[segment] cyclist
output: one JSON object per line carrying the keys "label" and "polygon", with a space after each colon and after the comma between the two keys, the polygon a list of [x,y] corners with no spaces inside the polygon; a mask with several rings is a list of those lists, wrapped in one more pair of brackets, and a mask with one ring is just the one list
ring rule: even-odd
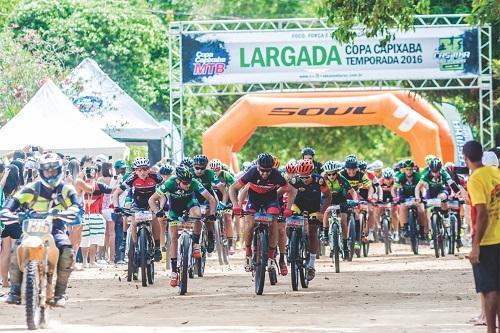
{"label": "cyclist", "polygon": [[[454,163],[450,162],[445,163],[445,168],[454,182],[462,187],[466,187],[465,180],[458,175],[455,171]],[[456,243],[457,248],[463,247],[463,244],[461,240],[461,236],[462,218],[464,215],[464,209],[463,205],[460,205],[459,210],[457,214],[457,228]],[[459,200],[458,196],[453,193],[452,189],[448,185],[447,189],[451,196]]]}
{"label": "cyclist", "polygon": [[[155,191],[157,186],[163,182],[163,178],[150,170],[150,163],[148,158],[140,157],[135,159],[132,165],[133,171],[117,189],[113,195],[113,203],[116,213],[120,213],[121,209],[118,203],[118,199],[121,193],[130,188],[129,194],[132,209],[149,210],[149,206],[148,201]],[[162,254],[160,248],[160,233],[161,229],[156,216],[153,216],[152,226],[152,230],[154,242],[154,258],[158,263],[162,258]],[[137,237],[136,232],[136,228],[135,217],[132,215],[129,219],[131,226],[130,230],[133,242],[135,242]],[[134,245],[129,248],[134,249]]]}
{"label": "cyclist", "polygon": [[[223,170],[221,161],[217,159],[213,159],[209,164],[210,170],[214,171],[220,183],[224,186],[225,190],[225,196],[221,191],[217,190],[216,192],[218,200],[225,206],[227,207],[229,200],[228,190],[231,185],[235,182],[235,178],[229,171]],[[230,211],[229,213],[225,212],[223,217],[224,221],[225,231],[228,242],[229,254],[234,254],[234,233],[232,223],[232,215]],[[239,226],[236,226],[237,231],[239,231]]]}
{"label": "cyclist", "polygon": [[[344,259],[349,259],[349,250],[347,242],[348,236],[347,215],[348,211],[347,200],[347,194],[354,200],[358,201],[358,194],[352,187],[347,179],[340,174],[343,167],[342,163],[337,161],[330,161],[325,162],[323,167],[326,178],[326,182],[330,190],[332,197],[331,204],[340,206],[340,212],[344,253]],[[329,214],[333,213],[328,208],[323,218],[323,223],[324,239],[328,241],[329,226],[328,222]]]}
{"label": "cyclist", "polygon": [[[457,185],[451,178],[447,171],[442,168],[442,164],[440,158],[435,158],[430,161],[428,167],[422,174],[420,180],[415,189],[415,196],[418,202],[421,200],[421,194],[422,190],[426,189],[426,199],[432,199],[437,198],[441,199],[441,210],[445,219],[448,218],[448,208],[447,201],[449,194],[445,187],[447,183],[453,190],[453,192],[458,192],[459,190]],[[428,210],[426,222],[430,222],[430,212]]]}
{"label": "cyclist", "polygon": [[314,165],[314,172],[318,174],[320,174],[322,170],[322,163],[318,161],[314,160],[315,155],[315,151],[313,148],[309,147],[304,147],[302,150],[302,159],[308,159],[313,161]]}
{"label": "cyclist", "polygon": [[[224,202],[228,202],[228,194],[225,186],[216,175],[214,171],[210,169],[207,169],[208,159],[206,155],[195,155],[193,159],[194,176],[212,196],[216,197],[213,187],[221,192],[223,198],[221,202],[218,203],[218,209],[222,209],[225,208]],[[207,219],[206,222],[208,238],[207,252],[212,253],[215,248],[214,223],[215,219]],[[200,193],[195,193],[195,194],[200,205],[207,205],[208,201]]]}
{"label": "cyclist", "polygon": [[[40,179],[27,185],[19,191],[12,197],[7,200],[0,214],[5,215],[10,215],[20,209],[29,209],[39,213],[47,212],[52,209],[63,210],[67,210],[73,212],[77,215],[81,208],[80,201],[73,186],[63,183],[63,162],[56,153],[46,153],[39,160],[38,172]],[[57,267],[57,277],[52,304],[59,307],[64,307],[66,302],[66,291],[69,278],[72,268],[74,253],[72,246],[66,231],[65,224],[59,220],[54,220],[52,227],[52,233],[55,243],[59,250],[59,255]],[[11,287],[7,302],[11,304],[20,304],[22,276],[18,263],[17,250],[22,238],[19,238],[14,247],[11,253],[10,271]]]}
{"label": "cyclist", "polygon": [[384,167],[383,161],[377,160],[370,165],[370,169],[372,170],[375,177],[379,179],[382,178],[382,170]]}
{"label": "cyclist", "polygon": [[[200,205],[195,194],[199,194],[209,203],[209,214],[206,220],[215,221],[216,201],[214,196],[207,190],[203,186],[198,180],[194,178],[192,173],[186,165],[182,166],[178,166],[175,170],[176,175],[173,176],[157,188],[156,192],[150,197],[149,204],[153,213],[157,216],[164,216],[163,212],[157,204],[157,201],[163,196],[167,195],[169,199],[170,205],[168,213],[168,217],[174,221],[170,225],[170,253],[172,273],[171,274],[170,285],[175,288],[178,284],[177,263],[178,231],[178,226],[175,222],[187,211],[190,217],[199,218],[201,217]],[[201,221],[197,220],[194,224],[192,257],[197,258],[201,258],[201,249],[199,244],[201,229]]]}
{"label": "cyclist", "polygon": [[[395,202],[403,202],[407,199],[415,197],[416,187],[420,180],[420,174],[415,171],[415,163],[410,159],[402,161],[402,172],[397,177],[391,192]],[[418,223],[423,227],[421,235],[424,240],[428,231],[428,225],[426,222],[424,205],[420,202],[417,206]],[[399,217],[400,223],[404,228],[406,236],[408,232],[408,207],[404,205],[399,205]]]}
{"label": "cyclist", "polygon": [[[366,174],[360,171],[359,168],[358,160],[355,155],[351,155],[346,158],[345,163],[345,167],[341,174],[344,178],[346,178],[354,189],[357,190],[361,199],[368,202],[371,197],[373,196],[374,190],[372,183]],[[373,232],[375,225],[375,221],[373,217],[373,207],[369,204],[367,213],[368,215],[367,223],[368,225],[368,238],[370,242],[374,240]],[[356,250],[362,244],[355,243]],[[357,236],[358,236],[360,231],[356,229]],[[355,237],[357,239],[360,237]]]}
{"label": "cyclist", "polygon": [[309,261],[307,265],[307,280],[311,281],[315,276],[315,266],[316,255],[318,248],[318,238],[314,236],[318,234],[318,228],[324,212],[331,202],[331,194],[325,180],[321,175],[314,173],[314,165],[312,160],[305,159],[298,162],[296,168],[297,176],[289,180],[289,184],[292,185],[292,190],[296,195],[291,210],[299,215],[305,211],[309,213],[309,220],[305,230],[309,240],[309,248],[310,254]]}
{"label": "cyclist", "polygon": [[[394,172],[392,168],[386,168],[382,170],[382,176],[379,181],[382,192],[379,196],[379,200],[385,203],[390,202],[395,202],[393,195],[392,195],[395,184],[395,176]],[[393,233],[392,237],[395,242],[399,241],[399,231],[397,211],[397,206],[395,205],[391,207],[391,217]],[[375,220],[378,221],[380,220],[381,210],[378,206],[374,208],[374,212]]]}
{"label": "cyclist", "polygon": [[[276,216],[280,213],[280,209],[278,199],[278,189],[288,192],[289,200],[283,214],[285,218],[292,216],[291,205],[295,197],[291,192],[287,182],[280,173],[279,171],[273,168],[274,161],[272,156],[267,153],[263,153],[258,156],[257,165],[252,167],[236,182],[229,187],[229,193],[233,207],[234,214],[241,215],[242,210],[238,203],[238,191],[248,184],[248,200],[245,209],[250,215],[245,216],[246,226],[245,224],[244,236],[246,248],[246,263],[245,270],[251,271],[252,255],[252,237],[254,222],[254,217],[252,214],[263,209],[268,213]],[[278,240],[278,227],[275,219],[270,227],[270,240],[268,250],[268,258],[274,258]]]}

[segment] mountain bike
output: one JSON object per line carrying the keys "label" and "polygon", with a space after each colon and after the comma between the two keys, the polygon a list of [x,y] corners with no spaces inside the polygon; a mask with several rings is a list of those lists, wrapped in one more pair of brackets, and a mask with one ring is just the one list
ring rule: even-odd
{"label": "mountain bike", "polygon": [[[358,237],[357,241],[358,241],[362,248],[363,256],[366,257],[368,256],[370,243],[368,239],[368,228],[367,224],[368,210],[368,203],[365,201],[360,201],[359,204],[360,213],[359,214],[359,222],[360,232],[358,233]],[[360,257],[359,251],[355,254]]]}
{"label": "mountain bike", "polygon": [[155,272],[154,263],[154,243],[152,235],[152,214],[150,210],[145,210],[122,208],[121,212],[125,216],[134,216],[136,224],[136,229],[137,241],[135,245],[130,237],[130,243],[128,253],[128,260],[127,281],[130,282],[139,268],[141,269],[141,282],[143,287],[154,284],[154,276]]}
{"label": "mountain bike", "polygon": [[287,257],[291,267],[291,275],[292,289],[296,292],[298,289],[300,279],[301,288],[308,288],[309,282],[306,277],[306,266],[309,259],[309,248],[307,235],[304,229],[309,219],[309,213],[305,211],[300,215],[296,214],[286,219],[287,233],[288,237],[287,252]]}
{"label": "mountain bike", "polygon": [[340,256],[343,256],[342,229],[341,221],[339,216],[340,212],[340,205],[332,205],[327,209],[332,212],[328,220],[329,226],[329,238],[330,256],[335,267],[336,274],[340,272]]}
{"label": "mountain bike", "polygon": [[441,208],[442,200],[438,198],[434,199],[429,199],[425,200],[426,207],[431,208],[431,225],[432,239],[434,247],[435,253],[436,258],[444,257],[447,250],[449,236],[448,232],[449,228],[449,219],[443,219]]}
{"label": "mountain bike", "polygon": [[186,295],[187,290],[189,271],[193,269],[192,251],[193,247],[193,240],[192,242],[194,223],[197,221],[201,221],[202,217],[190,217],[187,211],[177,220],[171,222],[178,225],[178,247],[177,251],[178,267],[177,266],[179,283],[178,283],[180,295]]}
{"label": "mountain bike", "polygon": [[216,219],[214,225],[216,248],[220,265],[229,265],[229,245],[228,238],[225,231],[225,227],[224,222],[225,224],[224,216],[229,213],[230,215],[232,212],[231,208],[227,207],[227,208],[217,210]]}
{"label": "mountain bike", "polygon": [[417,206],[418,204],[414,197],[409,197],[404,202],[400,203],[408,208],[408,220],[407,218],[408,226],[408,234],[403,236],[406,238],[409,236],[411,242],[411,248],[414,254],[418,256],[419,245],[420,225],[418,222]]}
{"label": "mountain bike", "polygon": [[380,201],[375,204],[379,207],[380,211],[381,209],[380,220],[381,230],[384,243],[385,251],[386,256],[392,252],[392,232],[393,234],[392,225],[392,207],[393,205],[389,202],[382,202]]}

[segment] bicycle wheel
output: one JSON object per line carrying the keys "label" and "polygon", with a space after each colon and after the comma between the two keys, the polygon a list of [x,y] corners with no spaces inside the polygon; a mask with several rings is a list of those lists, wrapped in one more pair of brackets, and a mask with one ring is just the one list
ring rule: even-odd
{"label": "bicycle wheel", "polygon": [[299,281],[299,268],[298,261],[299,255],[297,230],[295,228],[291,230],[289,242],[288,255],[288,259],[290,262],[291,270],[291,274],[292,290],[297,292]]}
{"label": "bicycle wheel", "polygon": [[418,234],[417,222],[412,212],[410,212],[408,216],[408,221],[410,232],[411,242],[411,246],[412,250],[415,255],[418,255],[418,249],[419,245]]}
{"label": "bicycle wheel", "polygon": [[307,280],[306,275],[306,269],[310,254],[308,248],[308,243],[307,236],[303,234],[301,238],[300,236],[299,249],[299,264],[300,280],[302,288],[308,288],[309,280]]}
{"label": "bicycle wheel", "polygon": [[438,215],[434,213],[431,218],[431,219],[432,239],[436,258],[439,258],[440,246],[439,242],[438,225]]}
{"label": "bicycle wheel", "polygon": [[214,236],[216,244],[215,244],[219,262],[219,265],[222,266],[224,265],[224,261],[222,251],[221,235],[220,234],[220,226],[221,220],[218,218],[214,223]]}
{"label": "bicycle wheel", "polygon": [[180,262],[178,266],[180,276],[179,287],[179,294],[182,295],[186,294],[187,290],[189,264],[190,239],[188,235],[183,234],[179,240],[180,244],[180,257],[179,255]]}
{"label": "bicycle wheel", "polygon": [[147,257],[146,259],[147,253],[147,247],[146,232],[144,228],[140,228],[139,230],[138,237],[138,258],[139,266],[141,270],[141,282],[143,287],[147,287]]}
{"label": "bicycle wheel", "polygon": [[165,242],[166,254],[166,263],[165,261],[166,266],[166,270],[170,270],[171,268],[170,264],[171,266],[170,259],[171,261],[170,254],[170,236],[169,225],[167,222],[166,231],[166,238]]}
{"label": "bicycle wheel", "polygon": [[336,221],[331,224],[331,231],[332,243],[331,241],[332,246],[331,251],[333,251],[332,261],[334,262],[335,268],[335,272],[338,273],[340,272],[340,235],[338,221]]}
{"label": "bicycle wheel", "polygon": [[447,251],[447,245],[448,237],[446,229],[444,225],[444,223],[443,219],[440,219],[439,226],[439,246],[442,258],[443,257],[444,257]]}
{"label": "bicycle wheel", "polygon": [[322,227],[318,227],[318,251],[317,260],[318,258],[319,260],[320,256],[325,256],[326,254],[326,249],[324,244],[323,239]]}
{"label": "bicycle wheel", "polygon": [[457,231],[456,229],[457,223],[455,214],[450,214],[450,222],[449,231],[448,236],[449,234],[448,241],[448,253],[452,255],[456,254],[455,253],[455,249],[456,235]]}
{"label": "bicycle wheel", "polygon": [[255,274],[255,293],[258,295],[262,295],[264,287],[265,277],[267,262],[267,249],[268,245],[267,232],[263,229],[260,228],[255,231],[254,242],[254,252]]}
{"label": "bicycle wheel", "polygon": [[219,238],[221,243],[222,249],[222,253],[223,261],[225,265],[229,265],[229,259],[228,261],[229,253],[229,247],[228,243],[227,238],[224,234],[224,225],[225,221],[222,217],[220,224],[219,223],[220,228],[219,233]]}
{"label": "bicycle wheel", "polygon": [[388,219],[387,218],[383,218],[382,223],[382,231],[384,242],[385,250],[385,254],[388,255],[392,252],[391,249],[391,244],[390,227],[390,223]]}
{"label": "bicycle wheel", "polygon": [[355,249],[354,251],[355,245],[355,221],[353,215],[351,214],[350,216],[348,228],[349,228],[349,257],[348,261],[352,261],[352,258],[353,260]]}
{"label": "bicycle wheel", "polygon": [[154,283],[154,271],[155,273],[154,264],[154,252],[153,241],[148,231],[147,244],[147,249],[146,253],[148,254],[147,267],[146,269],[147,273],[147,281],[149,285],[155,284]]}
{"label": "bicycle wheel", "polygon": [[[370,245],[369,241],[367,237],[367,233],[365,233],[365,235],[364,240],[362,237],[362,247],[363,257],[367,257],[369,252],[369,245]],[[368,231],[366,218],[364,214],[363,216],[361,226],[361,231],[365,230]]]}

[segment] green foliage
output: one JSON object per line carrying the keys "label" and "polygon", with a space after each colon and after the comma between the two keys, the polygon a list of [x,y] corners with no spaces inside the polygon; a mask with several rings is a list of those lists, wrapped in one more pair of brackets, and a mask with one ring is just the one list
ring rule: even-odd
{"label": "green foliage", "polygon": [[21,0],[0,0],[0,30],[1,32],[4,28],[5,24],[10,14],[15,8],[20,1]]}
{"label": "green foliage", "polygon": [[47,63],[42,59],[24,49],[21,44],[15,41],[9,29],[0,32],[0,109],[2,112],[0,120],[3,122],[10,119],[21,110],[21,109],[37,91],[46,78],[51,78],[56,81],[60,79],[62,73],[61,68],[51,63]]}
{"label": "green foliage", "polygon": [[86,57],[91,57],[97,61],[106,73],[136,100],[141,105],[157,117],[166,116],[168,101],[168,51],[166,44],[168,37],[168,30],[158,17],[152,14],[148,7],[139,1],[133,3],[92,0],[86,1],[60,0],[29,1],[19,6],[10,20],[13,25],[16,38],[24,43],[26,48],[43,55],[56,47],[57,59],[64,67],[73,67]]}
{"label": "green foliage", "polygon": [[328,20],[335,28],[332,36],[341,43],[347,43],[352,42],[357,35],[357,31],[354,29],[360,28],[363,33],[369,37],[382,38],[383,43],[387,42],[394,38],[394,33],[390,30],[395,29],[402,31],[407,31],[413,28],[414,14],[426,14],[429,10],[429,0],[367,0],[361,1],[339,0],[324,0],[320,9],[320,14],[328,18]]}

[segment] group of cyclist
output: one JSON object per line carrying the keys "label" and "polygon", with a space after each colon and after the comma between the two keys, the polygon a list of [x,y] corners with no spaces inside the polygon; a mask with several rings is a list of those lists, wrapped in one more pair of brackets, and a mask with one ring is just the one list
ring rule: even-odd
{"label": "group of cyclist", "polygon": [[[315,262],[321,239],[328,240],[329,226],[328,219],[333,212],[331,205],[340,206],[339,215],[342,226],[343,251],[344,259],[349,259],[348,234],[348,202],[368,202],[366,239],[374,242],[374,232],[381,213],[377,202],[392,202],[392,240],[399,241],[399,230],[407,231],[407,206],[397,204],[411,197],[417,200],[418,222],[422,227],[420,236],[424,240],[428,239],[429,224],[422,198],[440,198],[445,218],[448,210],[446,199],[458,191],[457,183],[463,182],[453,171],[453,164],[443,165],[439,158],[429,155],[426,159],[426,166],[419,168],[410,158],[385,169],[382,161],[375,161],[370,165],[353,155],[347,156],[344,161],[328,161],[321,163],[315,159],[314,148],[307,147],[302,150],[301,159],[289,161],[281,167],[278,158],[268,153],[262,153],[252,162],[244,162],[242,171],[235,175],[218,159],[209,160],[206,155],[197,155],[192,158],[184,158],[176,167],[168,164],[152,166],[147,158],[137,158],[132,164],[132,170],[123,176],[112,193],[110,207],[114,207],[114,214],[120,214],[125,207],[152,211],[153,215],[152,228],[154,244],[154,261],[162,260],[161,246],[165,225],[169,227],[170,243],[169,249],[171,270],[170,285],[175,288],[179,282],[177,270],[177,231],[179,218],[185,214],[195,219],[192,241],[192,256],[198,259],[201,255],[200,240],[201,224],[205,222],[208,238],[207,253],[214,252],[214,224],[217,215],[221,217],[229,249],[229,254],[233,254],[237,243],[244,242],[245,254],[245,270],[252,271],[252,235],[255,212],[264,212],[274,217],[270,229],[267,257],[271,259],[271,269],[278,269],[282,276],[288,274],[286,255],[287,233],[285,220],[293,216],[308,213],[305,230],[309,240],[309,258],[307,262],[306,276],[309,281],[315,278]],[[64,173],[62,159],[55,154],[49,153],[41,157],[38,163],[40,179],[28,185],[6,202],[1,214],[12,213],[20,209],[30,208],[40,210],[63,208],[81,209],[81,203],[77,200],[73,187],[62,182]],[[74,253],[63,227],[59,226],[52,231],[60,250],[60,278],[56,287],[56,302],[64,303],[65,291],[73,260]],[[20,282],[16,280],[18,268],[14,258],[11,262],[11,268],[14,272],[8,302],[19,303]],[[132,241],[136,240],[134,216],[126,217],[124,224],[129,224]],[[463,246],[458,232],[456,240],[458,247]],[[324,237],[315,237],[322,232]],[[361,245],[356,242],[355,249]]]}

